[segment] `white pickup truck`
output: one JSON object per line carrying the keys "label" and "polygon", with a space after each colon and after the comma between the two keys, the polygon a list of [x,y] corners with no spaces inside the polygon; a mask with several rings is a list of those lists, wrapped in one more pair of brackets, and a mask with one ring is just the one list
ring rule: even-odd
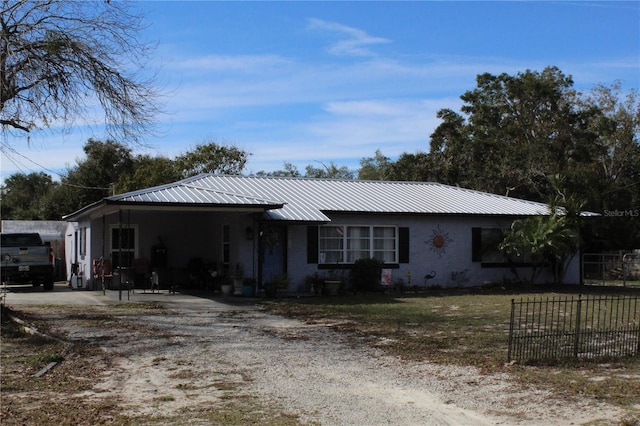
{"label": "white pickup truck", "polygon": [[38,233],[0,233],[0,280],[3,286],[14,284],[24,284],[30,282],[36,287],[42,284],[45,291],[53,290],[54,283],[53,279],[54,265],[53,253],[49,243],[44,243]]}

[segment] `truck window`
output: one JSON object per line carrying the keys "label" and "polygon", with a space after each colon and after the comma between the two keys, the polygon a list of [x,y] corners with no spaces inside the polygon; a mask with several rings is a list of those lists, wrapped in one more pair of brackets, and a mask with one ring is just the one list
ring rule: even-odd
{"label": "truck window", "polygon": [[1,237],[0,245],[4,247],[10,247],[33,246],[42,245],[42,241],[39,234],[2,234]]}

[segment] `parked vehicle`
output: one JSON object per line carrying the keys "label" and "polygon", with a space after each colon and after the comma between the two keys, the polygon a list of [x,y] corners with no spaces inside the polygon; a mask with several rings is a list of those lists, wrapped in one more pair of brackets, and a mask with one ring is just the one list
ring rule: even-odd
{"label": "parked vehicle", "polygon": [[34,288],[42,284],[45,291],[53,290],[54,283],[53,279],[54,265],[53,252],[49,243],[44,243],[38,233],[0,233],[0,279],[2,285],[23,284],[31,282]]}

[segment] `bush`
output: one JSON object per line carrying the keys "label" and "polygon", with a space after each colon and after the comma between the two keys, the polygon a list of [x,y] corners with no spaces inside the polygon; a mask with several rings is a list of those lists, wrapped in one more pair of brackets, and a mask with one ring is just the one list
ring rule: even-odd
{"label": "bush", "polygon": [[381,277],[383,266],[383,262],[374,258],[362,258],[357,260],[356,260],[350,272],[350,282],[353,290],[357,292],[360,291],[364,292],[371,291],[381,291]]}

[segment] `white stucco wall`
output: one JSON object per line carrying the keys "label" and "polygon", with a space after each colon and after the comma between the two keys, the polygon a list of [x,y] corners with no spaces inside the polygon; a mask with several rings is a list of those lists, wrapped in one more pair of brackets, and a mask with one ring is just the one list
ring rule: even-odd
{"label": "white stucco wall", "polygon": [[[475,286],[516,280],[510,267],[491,267],[472,261],[472,227],[505,228],[511,226],[511,219],[502,217],[423,216],[419,217],[403,216],[366,216],[332,215],[332,224],[357,225],[392,225],[409,228],[410,248],[410,264],[400,264],[398,269],[392,269],[393,280],[400,278],[408,285],[409,277],[412,285],[427,286],[456,287]],[[288,253],[289,274],[292,280],[290,289],[294,290],[304,283],[305,277],[319,271],[317,264],[307,264],[306,233],[306,225],[290,226]],[[576,255],[568,271],[565,283],[579,283],[579,263]],[[547,283],[554,279],[550,271],[544,270],[535,283]],[[521,278],[530,277],[530,268],[522,267],[517,269]],[[432,242],[437,235],[442,237],[445,244],[441,247],[436,247]],[[435,272],[435,277],[426,281],[424,277]]]}
{"label": "white stucco wall", "polygon": [[[393,280],[401,279],[408,285],[410,275],[411,285],[448,287],[463,286],[472,286],[511,281],[515,279],[510,267],[488,267],[472,260],[472,228],[505,228],[510,226],[512,219],[503,217],[372,215],[331,214],[332,223],[346,225],[390,225],[409,228],[409,262],[392,271]],[[230,241],[228,248],[230,273],[239,262],[246,278],[257,278],[257,262],[258,227],[252,214],[244,212],[165,212],[133,210],[123,213],[123,226],[130,225],[136,229],[136,258],[152,259],[152,247],[162,241],[167,250],[167,266],[175,270],[186,269],[191,257],[200,257],[205,263],[216,262],[221,263],[223,259],[223,225],[229,225]],[[67,259],[74,259],[74,231],[87,227],[87,252],[85,257],[78,256],[84,276],[84,288],[97,288],[91,281],[91,260],[111,256],[110,229],[118,226],[119,214],[115,212],[104,217],[105,229],[103,234],[103,216],[95,216],[90,222],[86,220],[69,225],[67,232]],[[288,226],[287,239],[287,272],[291,280],[289,288],[295,292],[308,275],[327,270],[318,270],[318,264],[307,264],[307,224],[294,224]],[[576,255],[568,271],[565,282],[574,284],[579,282],[579,259]],[[553,278],[549,271],[545,271],[539,276],[538,283],[550,282]],[[444,244],[437,248],[433,243],[435,236],[440,236]],[[519,268],[520,277],[529,277],[528,268]],[[424,276],[434,272],[436,276],[425,283]],[[252,239],[247,237],[247,227],[251,227],[254,234]]]}

